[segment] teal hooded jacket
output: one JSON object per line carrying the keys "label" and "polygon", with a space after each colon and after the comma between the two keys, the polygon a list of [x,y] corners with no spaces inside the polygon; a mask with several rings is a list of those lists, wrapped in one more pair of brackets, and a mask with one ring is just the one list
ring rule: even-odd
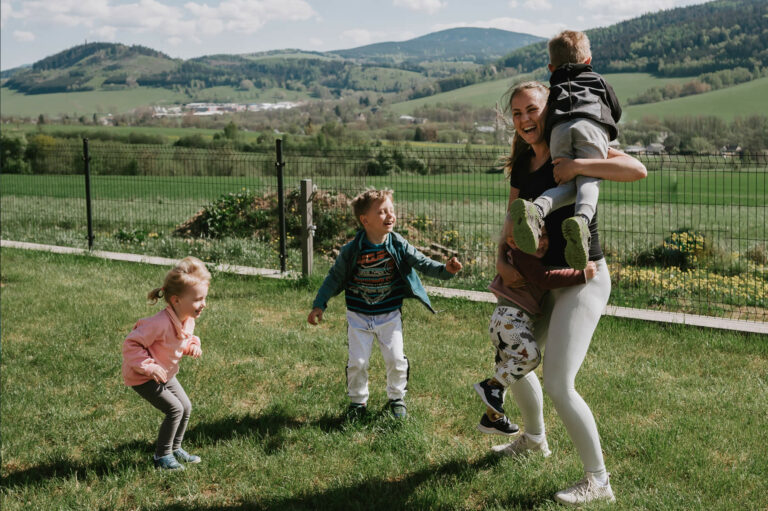
{"label": "teal hooded jacket", "polygon": [[[426,256],[410,244],[399,234],[392,231],[385,242],[385,248],[392,257],[398,271],[406,284],[405,297],[419,299],[432,313],[436,313],[415,270],[419,271],[428,276],[448,280],[454,275],[447,271],[445,264],[439,263]],[[365,231],[361,229],[351,241],[344,245],[319,290],[313,304],[313,308],[326,309],[329,299],[342,292],[353,275],[358,257],[361,252]]]}

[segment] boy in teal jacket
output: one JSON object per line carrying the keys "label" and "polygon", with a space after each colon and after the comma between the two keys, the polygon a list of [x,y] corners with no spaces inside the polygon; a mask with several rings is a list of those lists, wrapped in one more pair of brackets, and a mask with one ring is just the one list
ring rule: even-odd
{"label": "boy in teal jacket", "polygon": [[344,290],[347,308],[348,336],[347,390],[350,401],[348,416],[354,418],[365,415],[368,396],[368,369],[374,338],[378,339],[380,349],[385,362],[387,375],[387,392],[390,410],[395,417],[402,418],[407,415],[404,399],[408,379],[409,365],[403,351],[401,310],[403,298],[416,298],[434,313],[428,296],[415,270],[435,278],[450,279],[463,267],[455,256],[445,264],[438,263],[424,255],[393,230],[396,220],[391,190],[380,190],[366,190],[352,200],[353,210],[362,227],[353,240],[344,245],[318,292],[307,321],[315,326],[321,320],[329,299]]}

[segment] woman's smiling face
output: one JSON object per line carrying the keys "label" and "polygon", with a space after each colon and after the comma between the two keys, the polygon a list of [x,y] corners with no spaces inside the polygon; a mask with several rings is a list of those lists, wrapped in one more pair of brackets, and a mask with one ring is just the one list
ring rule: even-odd
{"label": "woman's smiling face", "polygon": [[528,145],[534,145],[543,142],[544,114],[547,97],[537,89],[525,89],[515,94],[510,103],[513,123],[516,132]]}

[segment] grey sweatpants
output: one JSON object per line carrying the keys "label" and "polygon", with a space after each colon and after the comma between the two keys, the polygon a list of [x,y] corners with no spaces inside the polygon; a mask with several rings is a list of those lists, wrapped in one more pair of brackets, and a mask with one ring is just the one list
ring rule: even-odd
{"label": "grey sweatpants", "polygon": [[[543,350],[543,377],[544,387],[578,452],[586,472],[599,472],[605,469],[598,431],[594,417],[589,407],[575,388],[575,379],[587,353],[592,337],[609,298],[611,287],[610,275],[604,258],[596,262],[597,274],[585,284],[551,290],[545,297],[542,305],[543,317],[535,323],[534,331],[538,344]],[[509,387],[520,410],[527,434],[544,435],[543,398],[542,387],[536,374],[532,371]]]}
{"label": "grey sweatpants", "polygon": [[171,454],[173,450],[180,449],[191,411],[191,403],[179,381],[175,377],[164,384],[151,380],[143,384],[132,387],[139,395],[159,410],[165,414],[165,418],[161,424],[158,435],[155,454],[157,458]]}
{"label": "grey sweatpants", "polygon": [[[550,146],[551,159],[562,158],[606,159],[608,150],[609,136],[605,128],[594,120],[579,118],[557,124],[552,131]],[[544,216],[561,207],[575,203],[575,215],[585,215],[591,222],[595,212],[598,200],[600,179],[583,176],[576,176],[576,178],[566,183],[561,183],[556,187],[548,189],[533,202],[543,209]]]}

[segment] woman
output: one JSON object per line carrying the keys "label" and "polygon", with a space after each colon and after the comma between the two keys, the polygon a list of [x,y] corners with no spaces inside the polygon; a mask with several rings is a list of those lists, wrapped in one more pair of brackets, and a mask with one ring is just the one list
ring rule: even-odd
{"label": "woman", "polygon": [[[535,337],[543,347],[543,378],[544,386],[577,449],[586,473],[584,478],[573,486],[555,493],[556,501],[577,506],[595,500],[615,500],[604,464],[597,427],[591,411],[574,387],[575,377],[585,357],[594,331],[607,303],[611,287],[610,275],[600,247],[597,228],[598,216],[596,212],[590,225],[591,241],[589,259],[597,265],[597,275],[584,285],[552,290],[544,300],[542,318],[535,324]],[[507,92],[515,131],[512,150],[505,166],[510,178],[509,204],[519,197],[532,200],[545,190],[572,179],[578,174],[607,180],[628,182],[644,178],[647,172],[643,164],[619,151],[611,149],[606,160],[576,160],[560,159],[553,162],[544,135],[545,109],[549,89],[537,82],[525,82]],[[550,455],[544,429],[542,388],[535,373],[531,372],[509,387],[521,412],[525,432],[513,443],[493,447],[494,451],[513,456],[532,451]],[[547,266],[567,267],[564,256],[565,242],[560,227],[562,221],[574,214],[573,204],[561,208],[546,217],[545,224],[550,236],[549,250],[542,260]],[[521,276],[506,261],[500,244],[497,269],[506,285],[514,286]],[[505,233],[512,233],[509,219],[505,223]]]}

